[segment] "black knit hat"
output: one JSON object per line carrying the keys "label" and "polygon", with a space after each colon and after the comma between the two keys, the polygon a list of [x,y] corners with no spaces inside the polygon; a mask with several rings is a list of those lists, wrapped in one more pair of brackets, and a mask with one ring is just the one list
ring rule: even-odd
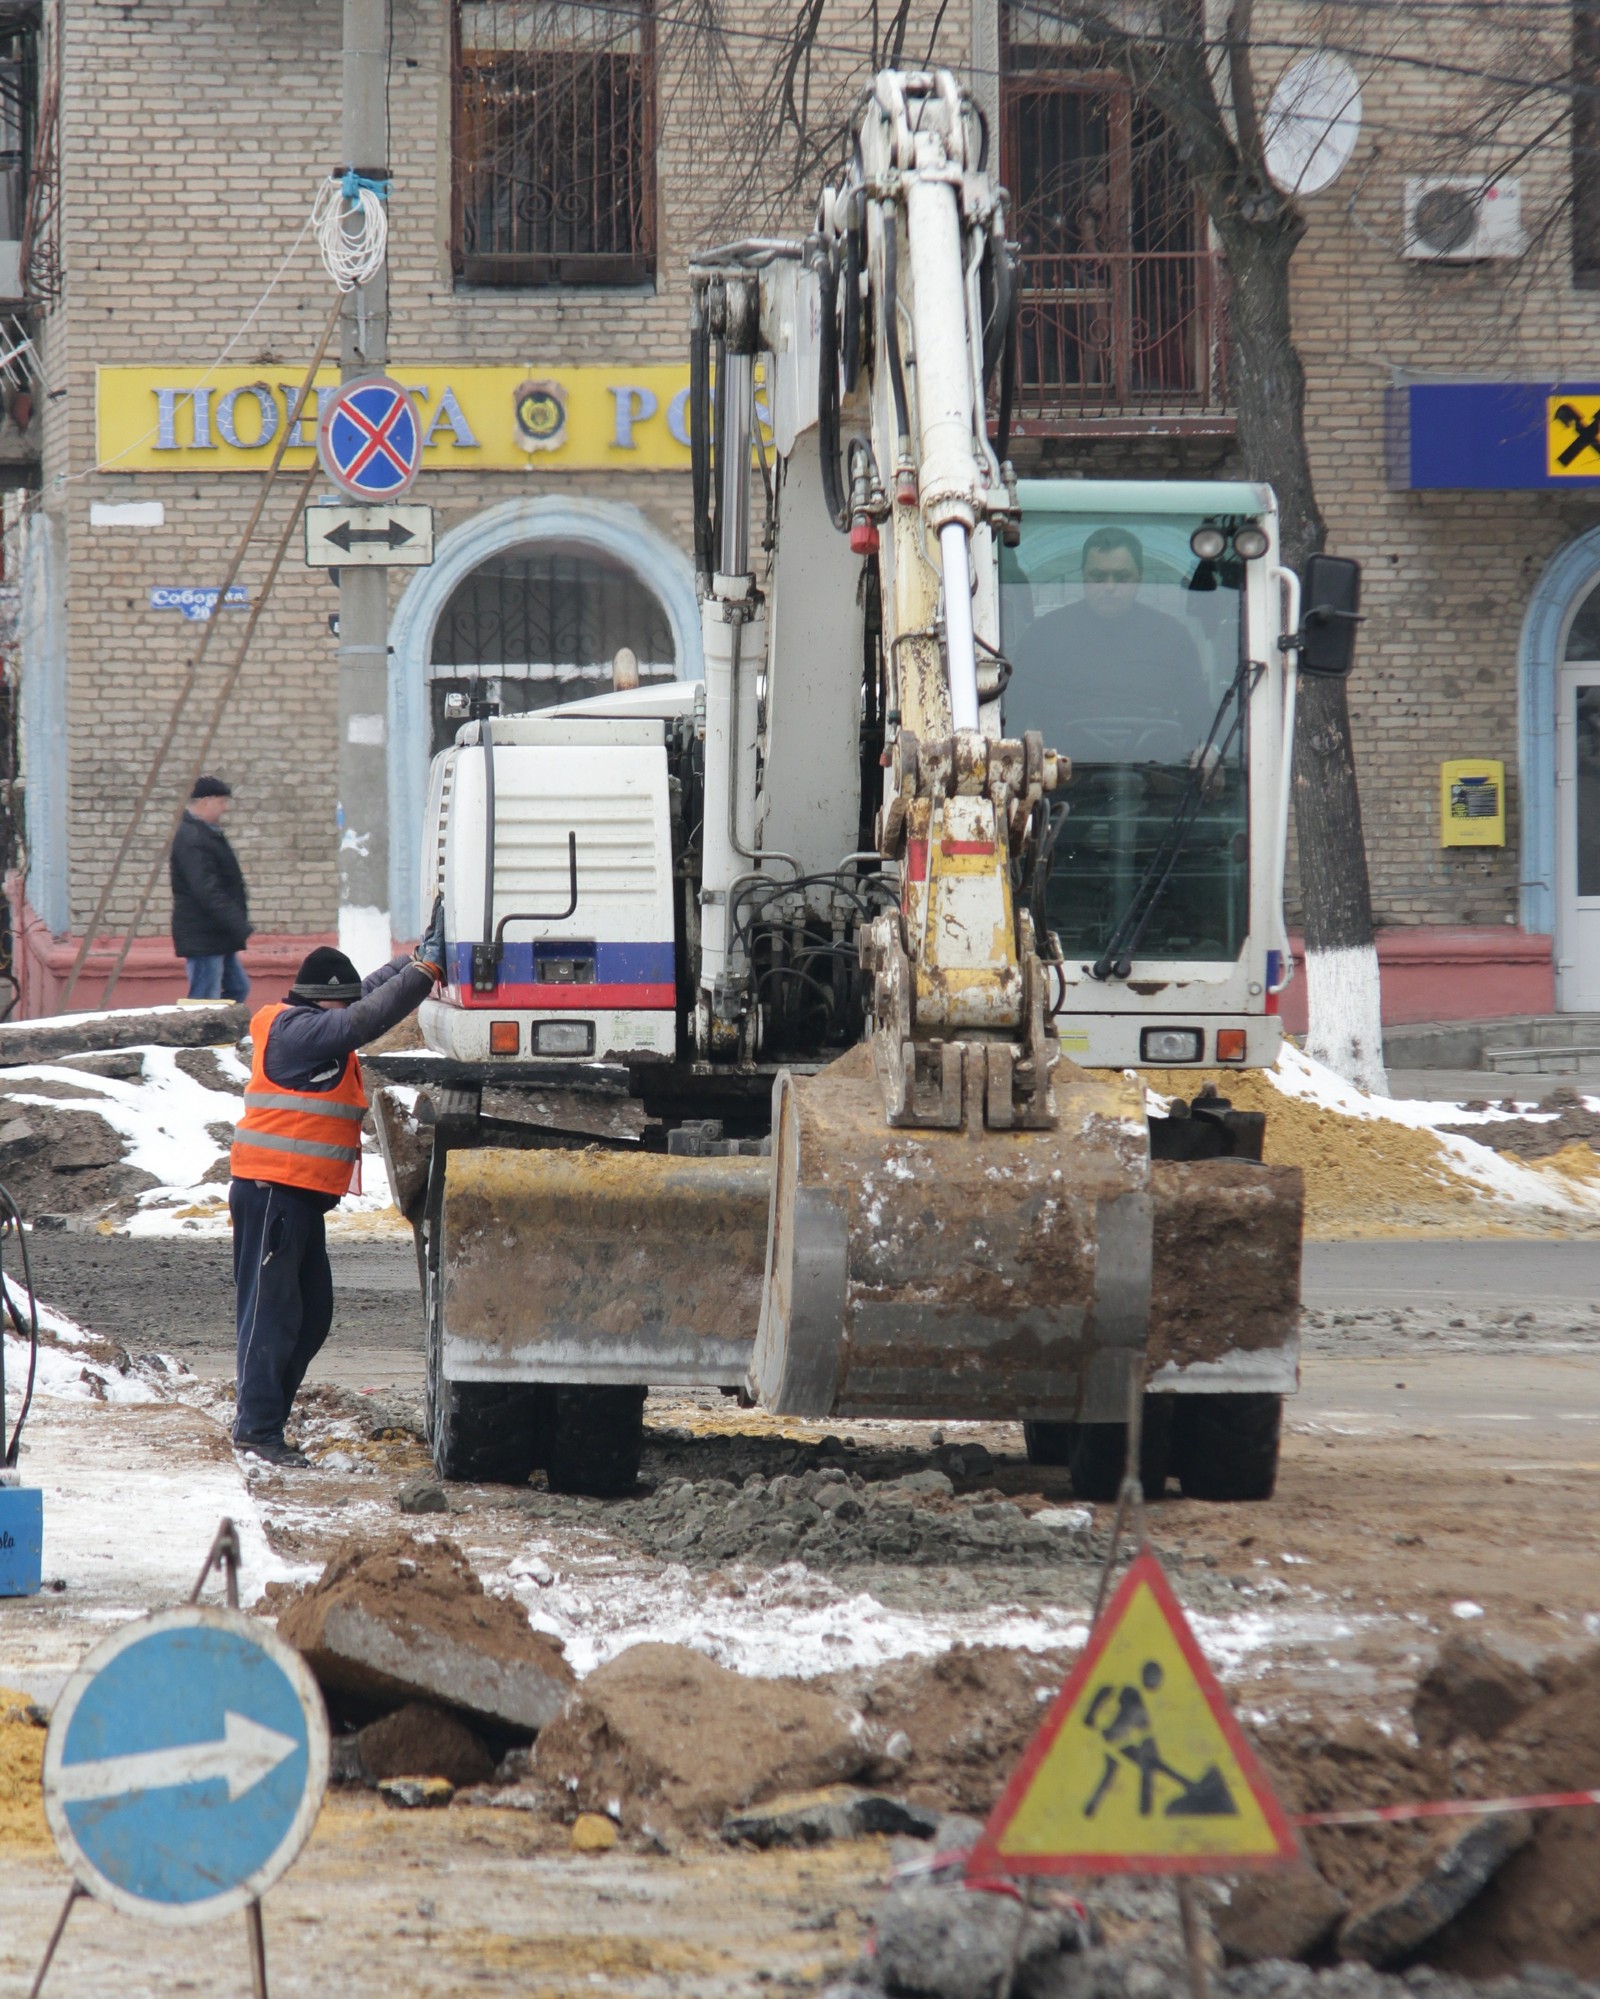
{"label": "black knit hat", "polygon": [[201,775],[195,782],[190,795],[192,799],[219,798],[232,798],[232,790],[226,781],[216,775]]}
{"label": "black knit hat", "polygon": [[289,997],[313,1001],[356,1001],[362,997],[361,979],[353,963],[345,954],[331,946],[320,946],[310,952],[300,966],[294,983],[289,990]]}

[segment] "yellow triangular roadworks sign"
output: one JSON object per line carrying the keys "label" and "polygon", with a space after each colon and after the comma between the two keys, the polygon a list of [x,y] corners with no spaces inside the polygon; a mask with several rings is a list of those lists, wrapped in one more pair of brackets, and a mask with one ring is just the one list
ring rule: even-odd
{"label": "yellow triangular roadworks sign", "polygon": [[1294,1832],[1234,1717],[1157,1560],[1146,1550],[1132,1564],[1041,1728],[1030,1744],[967,1861],[967,1874],[1226,1873],[1292,1864],[1300,1856]]}

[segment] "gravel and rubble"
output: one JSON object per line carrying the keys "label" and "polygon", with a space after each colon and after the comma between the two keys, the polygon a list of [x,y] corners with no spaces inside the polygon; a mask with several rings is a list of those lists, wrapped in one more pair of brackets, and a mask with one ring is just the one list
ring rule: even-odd
{"label": "gravel and rubble", "polygon": [[[763,1476],[753,1471],[738,1485],[727,1479],[666,1477],[649,1499],[619,1511],[616,1525],[647,1551],[705,1569],[737,1562],[769,1565],[797,1559],[823,1571],[882,1563],[922,1566],[960,1564],[1039,1566],[1092,1561],[1091,1518],[1086,1507],[1041,1508],[1031,1515],[996,1490],[958,1495],[949,1476],[933,1465],[885,1477],[853,1474],[837,1463]],[[800,1465],[807,1453],[798,1449],[784,1454]]]}

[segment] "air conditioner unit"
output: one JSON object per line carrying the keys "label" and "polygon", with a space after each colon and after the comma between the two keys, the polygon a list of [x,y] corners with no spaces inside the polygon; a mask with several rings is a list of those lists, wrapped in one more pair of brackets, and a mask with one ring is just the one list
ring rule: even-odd
{"label": "air conditioner unit", "polygon": [[1460,263],[1520,257],[1527,246],[1522,226],[1520,180],[1507,179],[1491,182],[1465,177],[1408,179],[1405,188],[1403,255],[1414,260]]}

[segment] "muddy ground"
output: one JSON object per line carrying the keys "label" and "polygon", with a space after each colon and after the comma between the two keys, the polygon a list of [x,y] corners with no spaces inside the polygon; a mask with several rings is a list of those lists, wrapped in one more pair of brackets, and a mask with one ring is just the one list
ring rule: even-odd
{"label": "muddy ground", "polygon": [[[540,1488],[454,1487],[446,1514],[404,1520],[396,1496],[427,1464],[419,1437],[420,1335],[408,1241],[340,1245],[338,1327],[303,1406],[310,1473],[241,1472],[225,1443],[232,1338],[227,1243],[40,1233],[31,1239],[40,1294],[130,1356],[164,1352],[187,1374],[131,1366],[125,1380],[144,1400],[41,1402],[24,1471],[47,1491],[47,1574],[63,1588],[0,1607],[0,1680],[50,1700],[86,1645],[120,1617],[185,1595],[216,1513],[233,1509],[245,1524],[247,1596],[269,1573],[282,1587],[307,1579],[351,1531],[447,1531],[492,1587],[511,1592],[582,1672],[637,1638],[693,1639],[744,1671],[803,1673],[914,1740],[900,1788],[911,1797],[982,1813],[1082,1638],[1109,1526],[1107,1509],[1077,1506],[1063,1474],[1028,1466],[1017,1427],[774,1423],[712,1395],[653,1398],[642,1488],[615,1504],[553,1498]],[[1262,1726],[1369,1724],[1405,1739],[1416,1676],[1446,1635],[1468,1629],[1522,1660],[1573,1654],[1600,1633],[1600,1320],[1573,1275],[1406,1285],[1375,1266],[1370,1286],[1311,1270],[1304,1392],[1291,1409],[1278,1497],[1268,1506],[1217,1509],[1168,1497],[1152,1508],[1152,1535],[1242,1714]],[[332,1798],[310,1849],[267,1905],[275,1993],[297,1993],[725,1995],[807,1991],[848,1966],[892,1856],[884,1839],[797,1853],[735,1854],[701,1838],[581,1856],[546,1814],[474,1808],[402,1815],[343,1792]],[[183,1940],[92,1909],[75,1916],[58,1989],[86,1995],[245,1990],[242,1935],[225,1923],[198,1954]],[[24,1990],[65,1881],[52,1852],[0,1827],[0,1990]],[[963,1639],[979,1646],[930,1680],[923,1659]],[[1471,1954],[1453,1969],[1503,1972],[1503,1961]]]}

